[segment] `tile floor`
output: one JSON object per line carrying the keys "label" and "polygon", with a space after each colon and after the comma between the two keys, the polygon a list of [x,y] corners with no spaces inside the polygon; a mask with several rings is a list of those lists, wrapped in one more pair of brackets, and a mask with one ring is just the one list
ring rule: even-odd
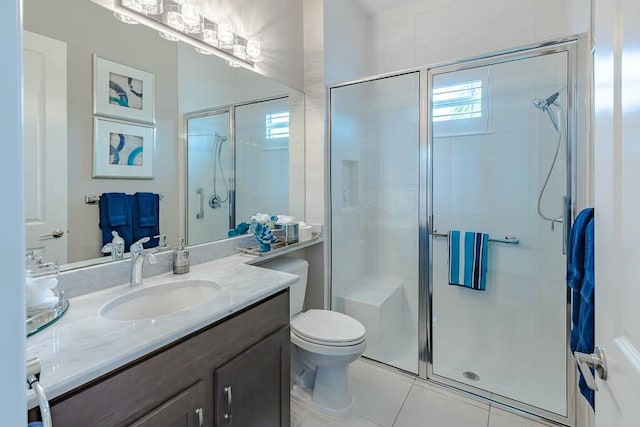
{"label": "tile floor", "polygon": [[351,365],[350,371],[355,401],[353,413],[349,418],[336,418],[324,416],[302,406],[297,401],[292,401],[291,427],[414,427],[424,426],[435,427],[546,427],[546,424],[541,424],[505,411],[485,403],[474,400],[450,391],[364,360],[360,360]]}

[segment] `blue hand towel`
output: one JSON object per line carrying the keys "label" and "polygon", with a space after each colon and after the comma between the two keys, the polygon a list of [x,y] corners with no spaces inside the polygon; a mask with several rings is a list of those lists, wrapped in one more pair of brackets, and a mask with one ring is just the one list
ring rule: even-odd
{"label": "blue hand towel", "polygon": [[125,225],[127,222],[129,211],[129,197],[124,193],[103,193],[100,198],[100,204],[104,203],[106,207],[107,219],[107,224],[110,226],[116,226]]}
{"label": "blue hand towel", "polygon": [[489,235],[484,233],[466,232],[454,230],[449,232],[449,285],[463,286],[476,290],[486,290],[486,278],[488,262],[488,257]]}
{"label": "blue hand towel", "polygon": [[585,235],[587,226],[594,215],[594,208],[587,208],[580,212],[576,218],[570,232],[568,257],[567,262],[567,285],[571,288],[579,291],[581,287],[584,274],[585,246]]}
{"label": "blue hand towel", "polygon": [[[577,326],[579,329],[579,341],[577,345],[577,351],[588,354],[593,353],[595,348],[594,301],[595,274],[594,269],[595,263],[594,240],[594,220],[592,217],[586,228],[585,242],[584,276],[580,293],[580,303],[579,322]],[[581,392],[595,410],[595,395],[594,391],[588,388],[581,374],[579,386]]]}
{"label": "blue hand towel", "polygon": [[133,226],[131,218],[132,213],[131,206],[132,196],[122,193],[104,193],[100,196],[99,205],[99,211],[100,217],[99,224],[102,234],[102,247],[113,240],[112,231],[117,231],[120,237],[124,239],[127,252],[130,246],[133,242]]}
{"label": "blue hand towel", "polygon": [[144,237],[150,237],[150,241],[144,244],[144,248],[150,248],[158,246],[159,239],[153,237],[159,235],[159,195],[154,193],[138,192],[133,195],[133,240],[134,242]]}
{"label": "blue hand towel", "polygon": [[138,217],[137,215],[138,225],[141,227],[150,227],[158,224],[159,212],[159,195],[154,193],[139,192],[134,195],[136,200]]}
{"label": "blue hand towel", "polygon": [[[594,211],[591,207],[578,214],[570,232],[569,247],[567,262],[567,284],[572,290],[572,327],[570,341],[571,352],[593,353],[594,349],[594,288],[595,284],[594,267]],[[588,388],[580,372],[579,390],[595,410],[594,391]]]}
{"label": "blue hand towel", "polygon": [[593,208],[587,208],[580,212],[576,218],[570,232],[568,253],[567,258],[567,273],[566,278],[567,284],[572,290],[572,322],[574,326],[571,331],[570,346],[572,352],[577,351],[581,333],[579,328],[581,307],[582,303],[581,291],[585,272],[585,261],[586,239],[587,227],[589,223],[593,218],[594,212]]}

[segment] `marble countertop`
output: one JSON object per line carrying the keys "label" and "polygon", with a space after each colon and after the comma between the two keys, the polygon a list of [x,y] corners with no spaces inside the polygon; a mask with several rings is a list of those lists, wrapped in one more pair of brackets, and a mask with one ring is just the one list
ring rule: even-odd
{"label": "marble countertop", "polygon": [[[167,273],[145,278],[142,287],[131,288],[127,283],[70,299],[70,307],[63,317],[51,326],[27,339],[27,359],[38,357],[42,367],[40,381],[50,400],[131,362],[178,339],[203,328],[286,288],[296,280],[297,276],[249,265],[256,257],[240,254],[193,266],[188,274],[178,275]],[[189,279],[212,280],[220,286],[220,293],[213,299],[186,310],[154,319],[131,321],[118,321],[105,319],[99,314],[102,306],[113,298],[137,290],[172,281]],[[37,400],[33,391],[28,391],[28,409],[37,406]]]}

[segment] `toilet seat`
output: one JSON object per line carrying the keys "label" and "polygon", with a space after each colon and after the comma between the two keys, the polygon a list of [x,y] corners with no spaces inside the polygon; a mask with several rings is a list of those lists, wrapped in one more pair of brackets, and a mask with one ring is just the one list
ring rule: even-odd
{"label": "toilet seat", "polygon": [[365,329],[363,325],[355,319],[341,313],[327,310],[318,310],[312,309],[302,314],[291,321],[291,327],[292,337],[296,336],[299,340],[314,344],[321,346],[338,347],[350,347],[359,345],[365,341]]}

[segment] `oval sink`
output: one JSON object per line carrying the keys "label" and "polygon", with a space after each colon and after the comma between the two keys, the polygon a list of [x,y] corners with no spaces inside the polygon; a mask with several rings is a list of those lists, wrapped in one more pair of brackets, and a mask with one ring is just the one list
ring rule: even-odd
{"label": "oval sink", "polygon": [[215,282],[204,280],[182,280],[133,291],[125,295],[120,296],[109,301],[102,307],[100,314],[104,317],[111,320],[138,320],[151,319],[167,315],[199,305],[215,297],[220,291],[220,287]]}

